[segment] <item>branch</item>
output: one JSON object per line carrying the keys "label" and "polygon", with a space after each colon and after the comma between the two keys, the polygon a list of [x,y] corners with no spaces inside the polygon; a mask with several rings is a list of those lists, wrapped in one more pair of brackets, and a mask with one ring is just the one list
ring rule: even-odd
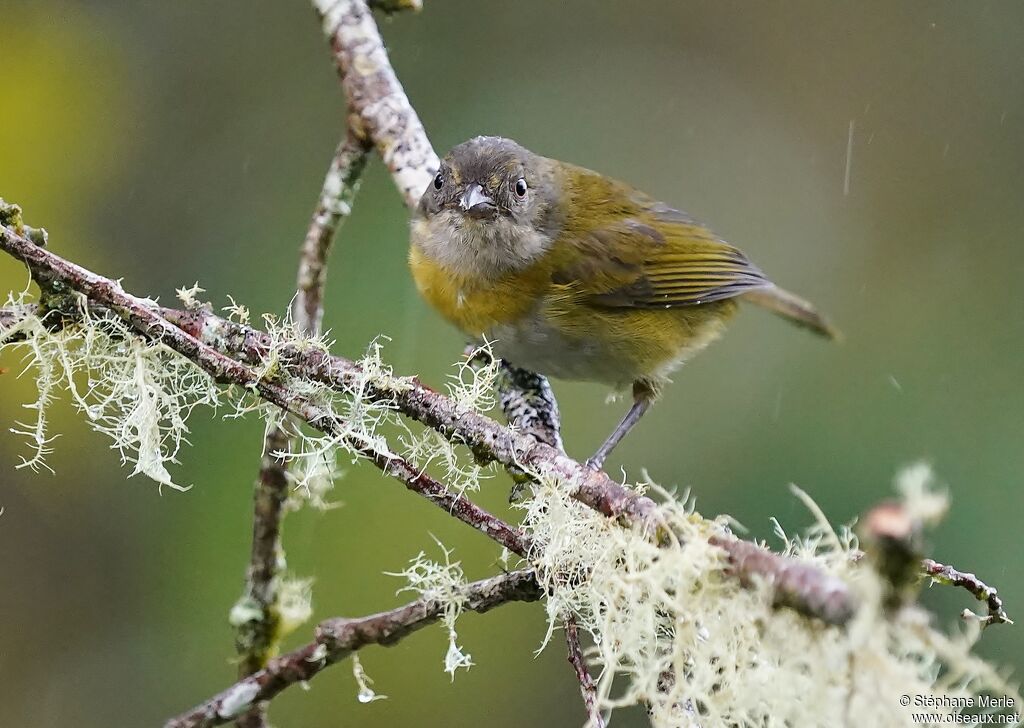
{"label": "branch", "polygon": [[575,617],[569,616],[565,620],[564,624],[565,628],[569,662],[573,668],[579,682],[581,694],[588,716],[588,722],[585,728],[605,728],[605,722],[598,708],[596,686],[593,679],[588,670],[579,637],[578,627]]}
{"label": "branch", "polygon": [[[323,622],[318,626],[314,641],[283,656],[270,660],[265,668],[242,680],[190,711],[168,721],[164,728],[205,728],[228,722],[256,703],[269,700],[291,685],[307,682],[328,666],[339,662],[365,646],[375,644],[390,646],[422,628],[440,620],[446,608],[446,603],[430,598],[423,598],[396,609],[357,619],[335,618]],[[467,584],[464,590],[463,609],[481,613],[513,601],[532,602],[541,598],[542,591],[532,571],[522,570]]]}
{"label": "branch", "polygon": [[[283,425],[268,428],[263,440],[261,466],[254,490],[253,533],[251,551],[244,592],[232,614],[241,614],[246,619],[236,624],[236,643],[240,658],[239,675],[243,677],[261,669],[276,651],[282,636],[279,631],[280,621],[279,575],[285,568],[285,555],[281,535],[281,528],[288,496],[288,465],[284,458],[274,454],[290,451],[291,441]],[[301,332],[314,335],[320,331],[323,312],[323,297],[328,257],[335,234],[349,212],[365,166],[368,149],[366,141],[349,128],[332,159],[301,249],[296,292],[291,308],[292,319]],[[256,704],[238,720],[238,728],[261,728],[266,725],[266,704]]]}
{"label": "branch", "polygon": [[890,608],[901,606],[915,596],[920,587],[922,576],[930,578],[933,582],[965,589],[978,600],[986,603],[988,614],[983,617],[966,608],[961,615],[964,619],[978,619],[984,627],[994,624],[1014,624],[1006,612],[996,589],[989,586],[972,573],[962,572],[950,565],[945,565],[928,558],[922,558],[922,531],[924,524],[919,514],[912,513],[905,503],[888,501],[874,507],[861,519],[860,530],[861,542],[865,550],[859,555],[868,557],[873,566],[883,578],[887,587],[886,602]]}
{"label": "branch", "polygon": [[367,161],[368,141],[349,126],[335,153],[325,178],[322,189],[301,249],[296,294],[291,307],[292,319],[304,331],[309,333],[320,332],[323,312],[323,296],[326,274],[326,263],[334,237],[341,224],[350,213],[353,200],[359,188],[362,173]]}
{"label": "branch", "polygon": [[[350,108],[358,118],[367,137],[372,140],[408,207],[414,207],[440,165],[419,118],[409,101],[391,65],[380,33],[365,0],[313,0],[313,4],[322,22],[323,30],[329,41]],[[387,7],[414,6],[419,2],[387,0]]]}
{"label": "branch", "polygon": [[981,617],[965,609],[965,616],[974,616],[981,620],[984,625],[999,624],[1014,624],[1008,616],[995,588],[989,586],[978,578],[975,574],[962,572],[951,566],[942,564],[931,559],[924,559],[922,563],[922,569],[927,576],[941,584],[959,587],[966,590],[978,600],[986,603],[988,613],[986,617]]}
{"label": "branch", "polygon": [[709,541],[726,552],[733,572],[746,584],[756,579],[766,580],[771,587],[776,605],[789,607],[804,615],[818,618],[829,624],[841,625],[847,623],[854,613],[857,603],[845,582],[818,569],[812,565],[779,555],[755,544],[729,536],[713,536]]}
{"label": "branch", "polygon": [[410,463],[404,459],[393,455],[387,455],[377,451],[370,451],[363,454],[385,473],[403,482],[408,489],[421,495],[459,520],[473,527],[513,553],[524,558],[528,557],[531,544],[520,531],[476,505],[466,497],[452,492],[446,486],[430,476],[418,470]]}
{"label": "branch", "polygon": [[[344,429],[336,418],[280,383],[259,378],[254,369],[214,348],[211,343],[247,362],[259,362],[268,350],[269,338],[261,332],[227,321],[203,310],[177,311],[162,308],[159,313],[146,302],[124,292],[118,284],[67,261],[4,228],[0,232],[0,249],[87,296],[91,301],[111,308],[143,335],[163,343],[197,364],[220,382],[240,384],[328,435],[344,437]],[[456,442],[464,443],[481,458],[550,475],[575,484],[574,498],[603,514],[646,529],[652,535],[661,533],[662,523],[656,502],[618,484],[603,472],[591,470],[552,447],[504,427],[485,416],[461,407],[450,399],[412,380],[376,383],[363,389],[366,397],[387,403]],[[855,599],[846,584],[805,563],[772,554],[750,544],[731,548],[732,540],[722,539],[717,544],[724,548],[741,579],[759,573],[767,577],[775,592],[777,602],[832,623],[844,623],[855,610]],[[342,391],[360,372],[357,364],[343,358],[295,348],[278,354],[292,357],[292,368],[304,376],[336,386]],[[349,437],[345,441],[380,467],[392,459]],[[482,531],[490,527],[478,513],[472,525]]]}
{"label": "branch", "polygon": [[[273,453],[288,451],[289,439],[284,430],[272,426],[263,437],[263,453],[258,477],[254,487],[252,537],[249,563],[246,570],[246,581],[243,593],[231,611],[230,621],[236,632],[235,641],[239,659],[239,676],[248,675],[261,668],[276,650],[279,643],[279,574],[285,569],[285,555],[281,539],[281,525],[288,494],[287,464]],[[250,715],[248,721],[238,723],[253,728],[263,725],[262,719]]]}
{"label": "branch", "polygon": [[[253,368],[218,351],[160,315],[151,303],[126,293],[116,281],[104,278],[49,252],[6,228],[0,227],[0,248],[34,269],[48,273],[61,283],[83,294],[91,301],[118,315],[143,336],[167,346],[193,362],[220,383],[240,385],[325,434],[336,437],[387,473],[403,480],[409,489],[426,496],[455,516],[516,552],[527,548],[516,530],[463,498],[450,494],[444,485],[417,471],[403,459],[377,451],[365,442],[350,435],[336,417],[283,385],[260,377]],[[203,312],[178,312],[182,317]]]}

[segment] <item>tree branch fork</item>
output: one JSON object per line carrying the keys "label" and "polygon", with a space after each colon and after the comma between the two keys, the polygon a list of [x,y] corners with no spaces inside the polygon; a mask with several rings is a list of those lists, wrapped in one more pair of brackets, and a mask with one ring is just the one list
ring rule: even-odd
{"label": "tree branch fork", "polygon": [[[557,412],[549,417],[556,427],[551,436],[509,428],[408,377],[365,382],[359,363],[314,347],[287,345],[279,348],[268,333],[221,318],[204,308],[168,309],[124,291],[119,282],[92,272],[47,250],[40,232],[0,219],[0,249],[25,264],[42,287],[64,287],[78,293],[98,315],[116,315],[141,337],[173,349],[222,384],[239,385],[316,430],[344,438],[345,423],[283,381],[261,375],[271,353],[287,362],[289,372],[344,394],[359,380],[363,398],[388,406],[470,450],[478,460],[498,463],[514,474],[541,473],[571,484],[573,498],[627,528],[636,528],[668,549],[681,546],[662,518],[657,503],[565,455],[557,434]],[[332,161],[302,248],[293,315],[301,330],[314,335],[320,327],[327,254],[333,235],[348,212],[368,150],[374,146],[387,166],[406,205],[412,207],[439,164],[422,125],[392,69],[369,6],[388,12],[420,9],[419,0],[312,0],[329,41],[349,106],[346,134]],[[257,489],[253,545],[246,594],[261,604],[264,634],[242,650],[242,671],[236,684],[166,724],[170,728],[219,725],[236,719],[240,726],[266,726],[264,703],[291,685],[305,682],[366,645],[389,645],[440,619],[445,605],[427,596],[388,611],[356,619],[334,618],[320,623],[311,642],[279,657],[270,657],[277,644],[273,631],[274,581],[279,570],[281,499],[286,476],[284,464],[269,454],[287,444],[284,431],[269,431]],[[846,625],[858,608],[858,598],[846,583],[812,565],[736,538],[724,530],[710,541],[722,550],[731,574],[743,584],[765,583],[777,604],[832,625]],[[403,458],[355,439],[346,444],[384,473],[529,563],[533,546],[522,530],[492,515]],[[460,594],[463,610],[483,612],[505,603],[542,599],[544,578],[531,567],[465,585]],[[927,560],[923,571],[940,582],[963,587],[989,607],[988,624],[1009,621],[995,592],[973,575]],[[573,616],[568,614],[566,625],[569,659],[577,675],[592,728],[602,724]],[[51,313],[43,307],[0,308],[0,338],[26,316]],[[72,321],[74,311],[57,311],[62,322]]]}
{"label": "tree branch fork", "polygon": [[[117,281],[102,277],[58,256],[5,226],[0,229],[0,249],[27,265],[35,276],[79,292],[100,315],[117,315],[141,336],[175,350],[221,383],[241,385],[314,428],[329,434],[341,431],[343,424],[282,382],[264,379],[258,374],[274,344],[266,332],[219,317],[206,308],[181,309],[163,308],[124,291]],[[412,378],[393,377],[364,388],[363,395],[371,400],[388,403],[402,414],[471,449],[476,456],[512,468],[549,472],[576,484],[572,497],[601,514],[662,540],[665,548],[678,548],[670,534],[665,535],[656,502],[575,461],[557,449],[473,411]],[[330,620],[320,625],[315,643],[271,661],[213,701],[252,694],[249,705],[272,697],[292,683],[303,681],[362,646],[398,640],[435,619],[421,601],[361,620]],[[768,582],[776,603],[832,625],[845,625],[857,610],[857,597],[847,584],[807,563],[775,553],[724,532],[710,540],[723,551],[732,571],[742,583]],[[529,560],[532,547],[522,531],[487,512],[403,459],[358,443],[362,455],[379,469],[517,555]],[[287,344],[274,354],[287,360],[290,371],[344,393],[361,374],[360,363],[310,347]],[[525,583],[538,584],[533,571],[509,579],[519,585],[514,589],[500,577],[488,582],[488,609],[504,601],[524,601]],[[207,701],[204,707],[168,724],[174,726],[215,725],[239,715]],[[929,574],[966,588],[993,606],[994,591],[971,575],[969,580],[932,565]],[[41,313],[27,306],[0,310],[0,334],[26,316]],[[334,657],[316,667],[303,661],[325,649]],[[353,636],[331,642],[339,626],[345,624]],[[479,583],[467,587],[467,599],[473,604]]]}

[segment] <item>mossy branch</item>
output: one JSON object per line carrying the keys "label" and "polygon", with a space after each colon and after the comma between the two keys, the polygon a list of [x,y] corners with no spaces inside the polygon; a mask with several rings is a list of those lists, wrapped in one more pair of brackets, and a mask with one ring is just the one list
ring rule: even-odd
{"label": "mossy branch", "polygon": [[[262,668],[278,650],[283,631],[280,578],[286,563],[281,532],[289,495],[289,462],[281,455],[291,450],[293,442],[283,425],[269,424],[263,438],[261,465],[254,489],[253,533],[250,557],[243,594],[231,612],[239,655],[239,674],[244,677]],[[357,193],[369,150],[367,139],[349,127],[330,164],[301,248],[296,291],[291,307],[291,318],[299,333],[314,337],[319,334],[323,315],[323,300],[328,258],[336,232],[350,212],[353,199]],[[256,704],[237,720],[239,728],[262,728],[267,725],[265,704]]]}
{"label": "mossy branch", "polygon": [[[257,703],[270,700],[290,686],[309,681],[327,667],[347,658],[365,646],[376,644],[390,646],[413,633],[444,618],[446,605],[442,600],[423,598],[389,611],[356,619],[336,618],[324,621],[317,627],[315,639],[302,647],[269,661],[266,667],[245,678],[191,710],[168,721],[164,728],[206,728],[229,722]],[[530,602],[540,599],[543,593],[534,573],[529,570],[521,570],[467,584],[461,594],[462,609],[482,613],[512,601]]]}
{"label": "mossy branch", "polygon": [[[606,474],[587,469],[558,450],[504,426],[411,379],[377,373],[368,377],[361,364],[329,354],[320,348],[293,343],[276,344],[270,334],[218,317],[205,308],[182,310],[159,308],[151,301],[128,294],[118,284],[55,255],[5,227],[0,230],[0,248],[60,286],[86,296],[97,317],[116,315],[136,334],[177,352],[221,383],[239,385],[319,430],[344,440],[348,448],[511,551],[531,559],[556,559],[542,572],[559,580],[579,569],[552,556],[550,543],[565,543],[578,550],[587,539],[612,537],[630,552],[647,543],[667,557],[677,550],[720,548],[731,567],[724,571],[755,587],[766,588],[771,601],[832,624],[845,624],[856,613],[857,597],[844,581],[806,560],[772,553],[736,539],[723,529],[708,531],[709,525],[700,526],[670,501],[662,505],[609,479]],[[523,469],[541,480],[550,495],[538,495],[527,525],[544,533],[545,552],[534,551],[523,532],[492,516],[393,453],[381,449],[363,437],[351,436],[337,415],[306,396],[289,383],[309,380],[341,392],[360,384],[360,397],[384,404],[436,430],[450,440],[468,445],[477,456]],[[566,497],[600,515],[615,517],[574,523],[572,535],[558,535],[551,508],[567,508],[558,498],[562,488]],[[19,317],[38,316],[38,312],[22,305],[0,315],[0,321],[17,324]],[[271,358],[299,379],[289,380],[272,376]],[[653,565],[674,562],[653,552],[644,557]],[[589,578],[584,571],[558,589],[562,589]],[[614,538],[615,529],[629,535]]]}
{"label": "mossy branch", "polygon": [[[237,386],[313,428],[524,559],[532,569],[458,587],[457,608],[480,612],[509,601],[545,599],[551,625],[566,624],[570,659],[579,678],[592,727],[600,724],[599,709],[643,702],[659,724],[679,725],[699,714],[727,724],[765,724],[766,715],[785,723],[805,724],[801,706],[780,701],[774,692],[737,701],[734,672],[762,671],[749,687],[766,684],[764,670],[785,676],[808,693],[808,679],[829,683],[818,692],[836,692],[836,675],[817,674],[815,666],[849,663],[867,653],[875,668],[855,682],[877,680],[868,689],[846,684],[845,721],[859,718],[852,706],[868,714],[900,719],[877,699],[878,691],[893,688],[890,674],[921,690],[955,688],[915,669],[931,660],[943,660],[961,692],[974,681],[989,689],[1006,685],[963,646],[923,627],[909,599],[884,600],[871,590],[855,592],[844,577],[853,567],[854,546],[832,534],[835,546],[822,553],[816,546],[788,540],[782,555],[733,537],[722,524],[701,518],[671,497],[660,503],[568,458],[559,445],[557,408],[542,376],[532,386],[513,371],[506,384],[524,396],[502,403],[513,420],[521,402],[531,409],[523,430],[504,427],[456,398],[447,397],[411,379],[364,371],[364,364],[332,355],[305,340],[295,342],[213,315],[208,308],[168,309],[125,292],[117,281],[97,275],[43,249],[45,234],[22,225],[19,211],[1,218],[0,248],[25,263],[43,290],[41,310],[23,307],[0,311],[0,338],[20,321],[43,314],[47,326],[59,328],[81,316],[117,316],[116,334],[156,343],[190,361],[219,383]],[[333,227],[344,213],[370,143],[387,164],[406,206],[413,206],[438,166],[437,157],[390,64],[370,9],[419,9],[417,0],[313,0],[332,48],[349,105],[350,145],[340,147],[306,238],[293,317],[300,331],[316,333],[322,308],[323,271]],[[452,600],[425,596],[402,608],[355,620],[330,620],[319,625],[315,641],[266,665],[191,712],[168,723],[172,727],[216,725],[250,714],[258,726],[265,720],[259,704],[368,644],[390,644],[433,622],[455,620]],[[486,512],[378,439],[356,430],[316,393],[353,394],[357,399],[423,423],[449,442],[467,446],[480,462],[496,462],[537,484],[521,528],[514,527]],[[257,501],[252,568],[259,570],[261,583],[273,584],[279,547],[280,502],[264,515]],[[970,576],[937,564],[929,573],[968,589],[1005,617],[994,591]],[[577,630],[589,630],[603,671],[596,681],[589,677]],[[889,576],[883,560],[871,560],[865,581],[876,586]],[[273,459],[263,472],[283,478],[270,484],[277,493],[283,488],[284,464]],[[615,698],[609,693],[616,675],[627,675],[628,694]],[[263,644],[243,673],[260,666],[273,644]],[[762,661],[761,642],[772,635],[779,641]],[[281,450],[285,427],[266,449],[270,455]],[[717,641],[708,637],[708,629],[724,629]],[[261,524],[278,530],[260,534]],[[772,605],[793,608],[771,613]]]}
{"label": "mossy branch", "polygon": [[[343,422],[283,384],[260,376],[260,366],[271,351],[270,336],[253,328],[223,319],[202,308],[184,311],[157,307],[124,291],[117,282],[104,278],[37,246],[7,228],[0,230],[0,248],[35,270],[41,270],[105,308],[115,312],[144,337],[161,342],[189,359],[221,383],[240,385],[326,434],[344,433]],[[571,483],[571,494],[575,499],[602,514],[659,537],[664,526],[655,501],[612,480],[606,473],[589,469],[557,449],[504,426],[482,414],[461,407],[457,402],[411,378],[394,378],[365,383],[361,393],[370,401],[386,402],[405,415],[470,448],[476,456]],[[274,353],[307,378],[344,392],[362,373],[357,363],[313,348],[285,346]],[[369,447],[360,440],[349,443],[381,468],[413,476],[418,471],[400,465],[400,460]],[[781,601],[807,614],[825,617],[812,589],[789,591]],[[834,586],[829,576],[830,605],[856,601],[848,589]],[[486,520],[473,513],[474,526],[483,531],[492,531]],[[813,570],[799,582],[808,587],[817,585]],[[852,605],[828,614],[853,612]],[[432,484],[435,488],[444,491],[442,484]]]}

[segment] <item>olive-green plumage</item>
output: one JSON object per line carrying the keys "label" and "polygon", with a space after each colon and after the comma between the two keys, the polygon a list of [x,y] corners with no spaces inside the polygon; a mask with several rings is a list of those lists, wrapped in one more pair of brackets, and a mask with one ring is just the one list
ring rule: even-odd
{"label": "olive-green plumage", "polygon": [[[742,298],[757,303],[829,337],[836,333],[807,302],[774,286],[744,254],[686,215],[620,182],[576,166],[536,155],[510,140],[480,136],[454,148],[443,161],[439,173],[423,196],[412,221],[410,264],[419,291],[442,315],[471,337],[490,340],[496,353],[514,364],[556,377],[604,382],[620,387],[632,383],[640,410],[624,428],[628,431],[675,367],[716,338]],[[618,431],[606,452],[626,433]]]}

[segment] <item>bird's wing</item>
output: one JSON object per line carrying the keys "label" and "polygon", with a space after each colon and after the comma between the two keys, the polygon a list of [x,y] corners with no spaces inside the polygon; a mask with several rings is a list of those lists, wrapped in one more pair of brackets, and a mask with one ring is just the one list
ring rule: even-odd
{"label": "bird's wing", "polygon": [[600,224],[586,233],[586,243],[575,248],[585,252],[556,274],[568,283],[592,305],[611,308],[666,308],[695,305],[731,298],[771,285],[760,270],[749,261],[742,252],[716,237],[712,232],[683,213],[656,202],[634,197],[638,204],[616,216],[605,216]]}

